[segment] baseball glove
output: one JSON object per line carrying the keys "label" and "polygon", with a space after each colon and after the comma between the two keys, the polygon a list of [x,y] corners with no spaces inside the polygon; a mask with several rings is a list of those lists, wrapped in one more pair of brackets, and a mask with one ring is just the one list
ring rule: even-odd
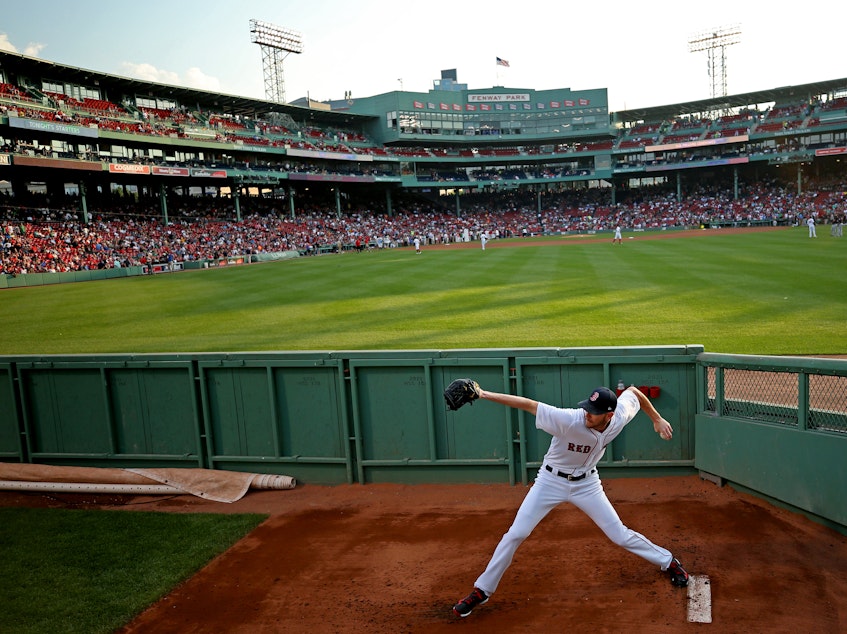
{"label": "baseball glove", "polygon": [[468,378],[461,378],[451,382],[444,391],[444,398],[449,410],[455,411],[467,403],[471,403],[480,397],[480,385],[475,381]]}

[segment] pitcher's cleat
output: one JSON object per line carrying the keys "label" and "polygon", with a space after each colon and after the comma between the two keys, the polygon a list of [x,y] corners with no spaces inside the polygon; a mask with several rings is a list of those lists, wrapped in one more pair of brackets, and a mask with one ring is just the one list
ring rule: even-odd
{"label": "pitcher's cleat", "polygon": [[667,573],[669,574],[671,582],[674,586],[685,587],[688,585],[689,575],[682,566],[678,559],[673,558],[667,569]]}
{"label": "pitcher's cleat", "polygon": [[466,617],[471,614],[474,608],[487,602],[489,598],[484,592],[474,587],[474,590],[466,597],[457,603],[453,608],[454,614],[460,617]]}

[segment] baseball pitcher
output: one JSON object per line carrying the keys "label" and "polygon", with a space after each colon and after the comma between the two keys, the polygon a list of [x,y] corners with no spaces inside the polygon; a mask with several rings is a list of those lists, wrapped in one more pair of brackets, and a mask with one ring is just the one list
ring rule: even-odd
{"label": "baseball pitcher", "polygon": [[653,423],[654,430],[663,440],[671,440],[673,432],[670,423],[661,416],[647,397],[635,386],[629,387],[618,397],[607,387],[597,387],[588,398],[578,403],[578,408],[559,408],[524,397],[487,391],[470,379],[456,379],[443,392],[448,409],[455,410],[480,398],[528,412],[536,417],[536,427],[550,434],[552,439],[535,481],[518,510],[512,525],[499,542],[485,570],[476,580],[473,591],[453,606],[454,615],[466,618],[474,608],[487,602],[496,590],[518,547],[549,512],[562,502],[569,502],[587,514],[612,542],[645,559],[667,573],[673,586],[687,587],[689,575],[671,552],[625,526],[605,494],[596,467],[607,446],[642,409]]}

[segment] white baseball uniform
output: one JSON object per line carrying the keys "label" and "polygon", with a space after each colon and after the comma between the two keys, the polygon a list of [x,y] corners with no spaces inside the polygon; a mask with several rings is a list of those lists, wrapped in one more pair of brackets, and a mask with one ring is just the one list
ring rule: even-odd
{"label": "white baseball uniform", "polygon": [[616,409],[608,427],[602,432],[585,427],[585,411],[580,408],[558,408],[539,402],[536,417],[536,427],[552,435],[552,440],[534,483],[518,510],[512,525],[499,542],[486,569],[475,582],[475,586],[490,596],[496,590],[518,547],[549,512],[562,502],[570,502],[587,514],[611,541],[665,570],[673,559],[671,552],[656,545],[642,535],[626,527],[609,501],[603,489],[596,467],[605,452],[605,448],[635,416],[641,407],[637,398],[631,391],[624,391],[618,399]]}

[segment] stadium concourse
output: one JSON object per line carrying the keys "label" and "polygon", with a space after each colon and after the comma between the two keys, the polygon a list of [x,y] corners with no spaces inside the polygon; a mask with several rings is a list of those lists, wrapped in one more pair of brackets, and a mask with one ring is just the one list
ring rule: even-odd
{"label": "stadium concourse", "polygon": [[724,190],[701,187],[681,201],[667,188],[639,189],[611,205],[608,192],[598,189],[545,194],[540,214],[535,207],[536,195],[531,192],[507,192],[464,195],[465,212],[459,215],[415,200],[389,215],[374,207],[360,206],[341,215],[319,201],[297,200],[301,208],[293,218],[280,210],[280,201],[256,197],[242,200],[246,215],[240,220],[233,219],[228,200],[194,196],[179,200],[176,211],[167,224],[154,213],[155,203],[115,198],[90,211],[92,222],[84,223],[72,200],[60,207],[32,195],[27,206],[0,205],[3,238],[0,247],[0,274],[15,275],[34,273],[102,269],[150,264],[217,259],[242,255],[296,250],[305,255],[351,248],[386,248],[410,246],[416,235],[429,245],[479,240],[484,232],[488,238],[613,231],[618,225],[625,230],[727,226],[799,225],[811,216],[819,224],[841,224],[847,207],[847,194],[828,188],[798,194],[761,183],[747,187],[739,198]]}

